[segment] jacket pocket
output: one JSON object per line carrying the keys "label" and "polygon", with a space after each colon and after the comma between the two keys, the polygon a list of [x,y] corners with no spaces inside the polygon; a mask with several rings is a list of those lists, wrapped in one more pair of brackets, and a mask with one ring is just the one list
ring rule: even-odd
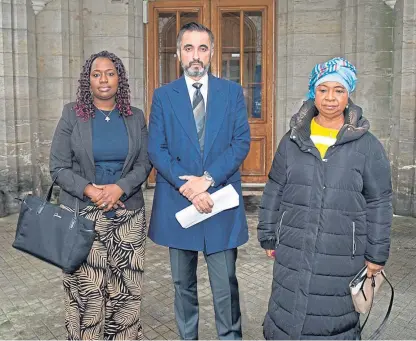
{"label": "jacket pocket", "polygon": [[287,211],[284,211],[282,214],[279,225],[277,233],[276,244],[276,246],[280,244],[280,238],[282,230],[282,224],[284,216]]}

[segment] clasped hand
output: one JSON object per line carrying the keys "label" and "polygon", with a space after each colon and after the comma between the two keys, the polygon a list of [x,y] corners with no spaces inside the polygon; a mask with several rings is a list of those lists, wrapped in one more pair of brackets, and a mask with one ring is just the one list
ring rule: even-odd
{"label": "clasped hand", "polygon": [[211,213],[214,205],[210,195],[207,191],[211,184],[210,181],[206,180],[205,177],[199,177],[193,176],[186,175],[178,177],[182,180],[186,180],[187,182],[179,188],[180,193],[188,199],[195,207],[199,213]]}
{"label": "clasped hand", "polygon": [[367,266],[367,277],[370,278],[373,276],[377,276],[384,268],[384,266],[373,263],[370,262],[366,260],[365,263]]}
{"label": "clasped hand", "polygon": [[208,192],[203,192],[196,196],[192,201],[192,203],[198,211],[200,213],[205,213],[207,214],[212,212],[212,207],[213,209],[214,204],[210,195]]}
{"label": "clasped hand", "polygon": [[88,185],[85,191],[85,195],[89,197],[94,204],[105,212],[107,212],[113,209],[116,209],[120,207],[125,208],[124,204],[119,200],[123,194],[123,190],[119,186],[115,184],[99,185],[94,184],[92,185]]}

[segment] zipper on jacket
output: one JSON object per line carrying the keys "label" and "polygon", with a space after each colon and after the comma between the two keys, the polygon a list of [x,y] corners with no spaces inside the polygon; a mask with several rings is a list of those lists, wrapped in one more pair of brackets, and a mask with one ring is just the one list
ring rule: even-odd
{"label": "zipper on jacket", "polygon": [[352,240],[352,254],[351,258],[354,259],[356,250],[355,232],[355,222],[353,222]]}
{"label": "zipper on jacket", "polygon": [[281,234],[282,223],[284,216],[286,212],[287,211],[284,211],[281,217],[278,231],[276,245],[279,245],[280,241],[280,232]]}

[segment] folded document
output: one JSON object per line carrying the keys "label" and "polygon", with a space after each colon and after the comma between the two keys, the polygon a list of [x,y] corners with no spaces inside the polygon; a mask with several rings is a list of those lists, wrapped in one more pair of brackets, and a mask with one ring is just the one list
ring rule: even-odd
{"label": "folded document", "polygon": [[211,213],[199,213],[193,204],[175,214],[176,218],[183,228],[188,228],[216,214],[228,209],[239,206],[239,196],[232,185],[230,184],[210,195],[214,203]]}

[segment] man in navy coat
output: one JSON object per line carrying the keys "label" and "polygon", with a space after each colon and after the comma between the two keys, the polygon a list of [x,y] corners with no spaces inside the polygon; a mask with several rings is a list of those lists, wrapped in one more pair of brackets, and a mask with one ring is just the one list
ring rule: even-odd
{"label": "man in navy coat", "polygon": [[[148,155],[157,172],[155,193],[149,231],[149,236],[155,243],[169,247],[172,274],[175,290],[175,313],[178,329],[182,339],[198,339],[198,307],[196,271],[199,251],[203,252],[206,261],[213,296],[216,325],[219,339],[242,339],[241,318],[238,287],[235,268],[237,256],[237,247],[248,241],[248,230],[242,196],[239,167],[247,156],[250,146],[250,133],[242,87],[237,83],[214,77],[208,73],[214,50],[214,38],[212,32],[204,26],[194,22],[182,26],[177,39],[177,51],[185,76],[155,90],[150,117]],[[240,206],[224,211],[187,229],[182,228],[174,214],[192,204],[202,213],[209,213],[214,205],[209,195],[230,183],[240,195]]]}

